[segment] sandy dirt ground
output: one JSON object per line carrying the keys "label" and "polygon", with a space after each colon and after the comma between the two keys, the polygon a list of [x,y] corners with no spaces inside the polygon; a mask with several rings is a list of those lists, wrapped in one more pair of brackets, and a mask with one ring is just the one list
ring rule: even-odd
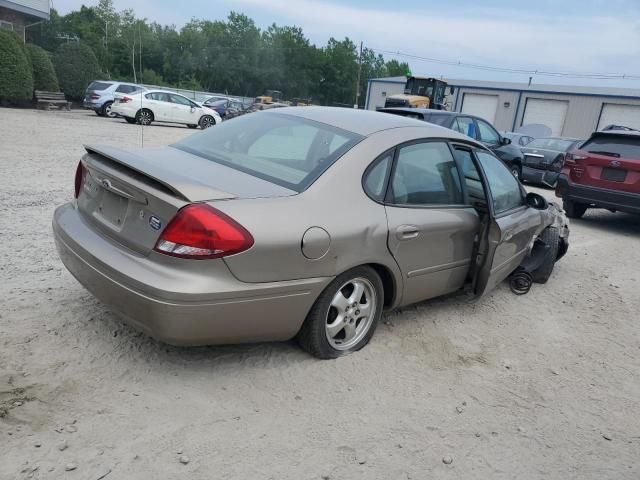
{"label": "sandy dirt ground", "polygon": [[[158,343],[131,329],[84,290],[65,269],[55,253],[50,224],[54,207],[72,198],[74,172],[85,143],[139,146],[141,128],[83,111],[65,113],[0,109],[0,299],[0,479],[372,479],[640,479],[640,217],[595,211],[572,223],[571,248],[546,285],[535,285],[528,295],[517,297],[505,285],[476,302],[458,297],[431,301],[386,314],[370,345],[356,354],[334,361],[317,361],[301,351],[294,342],[208,348],[177,348]],[[146,145],[166,145],[192,133],[184,127],[152,126],[144,130]]]}

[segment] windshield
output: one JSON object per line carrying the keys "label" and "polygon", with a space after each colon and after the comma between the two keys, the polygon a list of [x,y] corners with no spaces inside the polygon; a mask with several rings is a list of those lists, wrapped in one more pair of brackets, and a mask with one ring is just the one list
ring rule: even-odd
{"label": "windshield", "polygon": [[576,140],[571,140],[552,138],[540,138],[534,140],[527,144],[527,148],[536,148],[553,150],[560,151],[565,151],[569,150]]}
{"label": "windshield", "polygon": [[300,192],[310,186],[325,170],[363,138],[359,135],[324,124],[291,115],[271,112],[260,112],[234,119],[190,137],[171,146]]}

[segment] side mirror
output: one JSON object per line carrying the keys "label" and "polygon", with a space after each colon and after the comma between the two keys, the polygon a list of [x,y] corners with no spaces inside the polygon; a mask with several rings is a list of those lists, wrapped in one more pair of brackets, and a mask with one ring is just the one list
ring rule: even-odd
{"label": "side mirror", "polygon": [[505,137],[501,137],[501,144],[504,145],[508,145],[512,143],[512,140],[509,138]]}
{"label": "side mirror", "polygon": [[547,200],[542,196],[538,194],[533,192],[529,192],[526,196],[526,204],[530,207],[539,210],[546,210],[549,205]]}

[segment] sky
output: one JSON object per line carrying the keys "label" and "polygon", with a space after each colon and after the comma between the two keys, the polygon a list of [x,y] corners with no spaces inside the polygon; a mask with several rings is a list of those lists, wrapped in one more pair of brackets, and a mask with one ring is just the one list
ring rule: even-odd
{"label": "sky", "polygon": [[[489,71],[455,65],[449,65],[388,53],[393,52],[454,62],[538,71],[581,73],[601,73],[640,76],[640,0],[405,0],[401,2],[383,0],[113,0],[117,10],[132,8],[138,16],[163,24],[175,24],[178,28],[193,18],[212,20],[225,19],[231,10],[241,12],[253,19],[261,29],[273,24],[300,26],[314,44],[321,46],[332,36],[339,39],[346,37],[384,54],[386,59],[394,58],[408,62],[414,74],[460,79],[528,82],[530,74]],[[640,79],[593,79],[552,77],[533,74],[533,83],[610,86],[640,89]],[[53,7],[63,14],[85,5],[97,4],[97,0],[52,0]]]}

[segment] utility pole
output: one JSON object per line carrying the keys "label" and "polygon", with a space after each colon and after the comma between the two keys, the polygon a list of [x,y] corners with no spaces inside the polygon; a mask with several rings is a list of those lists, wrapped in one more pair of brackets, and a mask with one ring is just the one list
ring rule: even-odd
{"label": "utility pole", "polygon": [[358,67],[356,87],[356,94],[354,108],[359,108],[360,86],[361,73],[362,65],[362,59],[363,43],[361,40],[360,45],[358,61]]}
{"label": "utility pole", "polygon": [[132,67],[134,79],[134,83],[137,83],[136,69],[135,58],[135,32],[133,36],[132,53]]}

